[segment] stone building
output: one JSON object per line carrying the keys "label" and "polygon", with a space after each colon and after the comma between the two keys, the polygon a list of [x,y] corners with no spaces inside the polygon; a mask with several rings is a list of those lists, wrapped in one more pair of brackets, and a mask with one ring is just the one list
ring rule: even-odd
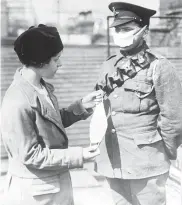
{"label": "stone building", "polygon": [[36,16],[33,9],[32,4],[32,0],[19,0],[13,1],[15,0],[1,0],[1,37],[10,36],[17,36],[20,32],[28,27],[28,25],[34,23],[35,21]]}
{"label": "stone building", "polygon": [[[169,18],[165,19],[161,19],[159,20],[157,25],[151,29],[150,36],[150,42],[151,46],[161,46],[159,47],[166,46],[182,46],[182,5],[182,1],[180,0],[160,0],[159,11],[159,16],[165,16]],[[177,17],[181,17],[181,18],[177,19],[174,18]]]}

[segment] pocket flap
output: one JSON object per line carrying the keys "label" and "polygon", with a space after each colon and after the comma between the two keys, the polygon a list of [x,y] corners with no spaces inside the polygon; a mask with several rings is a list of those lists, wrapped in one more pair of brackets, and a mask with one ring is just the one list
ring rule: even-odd
{"label": "pocket flap", "polygon": [[47,194],[56,193],[60,192],[60,177],[61,176],[58,175],[54,176],[43,178],[32,179],[31,190],[31,192],[33,196]]}
{"label": "pocket flap", "polygon": [[131,90],[143,93],[150,93],[152,91],[153,87],[153,85],[149,83],[147,83],[143,81],[138,82],[132,81],[127,81],[129,82],[125,82],[124,87],[125,90]]}
{"label": "pocket flap", "polygon": [[161,135],[157,132],[159,131],[153,131],[155,132],[143,133],[135,135],[134,136],[133,138],[136,145],[138,145],[151,144],[159,141],[163,139],[162,138]]}

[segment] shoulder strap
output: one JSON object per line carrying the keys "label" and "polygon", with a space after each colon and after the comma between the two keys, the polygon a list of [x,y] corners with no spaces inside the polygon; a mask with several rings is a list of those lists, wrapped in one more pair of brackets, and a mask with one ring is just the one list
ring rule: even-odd
{"label": "shoulder strap", "polygon": [[152,77],[153,83],[154,85],[154,81],[156,80],[156,74],[155,76],[156,72],[157,65],[159,61],[159,59],[156,59],[154,62],[152,73]]}
{"label": "shoulder strap", "polygon": [[164,56],[151,50],[152,49],[148,49],[147,52],[151,54],[157,59],[161,59],[166,58]]}

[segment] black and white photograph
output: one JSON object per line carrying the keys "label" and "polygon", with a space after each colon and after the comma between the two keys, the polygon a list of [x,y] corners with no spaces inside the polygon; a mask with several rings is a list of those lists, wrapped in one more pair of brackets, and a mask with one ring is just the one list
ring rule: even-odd
{"label": "black and white photograph", "polygon": [[0,119],[0,205],[182,205],[182,0],[84,0],[1,0],[1,11],[0,86],[1,90]]}

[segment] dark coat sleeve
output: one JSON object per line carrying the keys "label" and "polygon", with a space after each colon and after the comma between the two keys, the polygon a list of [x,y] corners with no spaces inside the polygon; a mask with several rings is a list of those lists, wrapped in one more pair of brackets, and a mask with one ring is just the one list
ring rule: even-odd
{"label": "dark coat sleeve", "polygon": [[177,154],[177,149],[180,144],[179,145],[179,140],[182,136],[182,86],[179,79],[177,74],[175,71],[175,69],[167,59],[160,59],[157,64],[156,67],[154,75],[154,83],[156,95],[156,98],[160,108],[160,114],[159,119],[160,119],[158,124],[160,133],[163,139],[166,151],[170,159],[175,159]]}
{"label": "dark coat sleeve", "polygon": [[65,128],[68,127],[74,123],[80,120],[83,120],[88,118],[93,112],[93,110],[91,109],[85,109],[82,104],[81,100],[79,100],[71,104],[68,108],[64,108],[60,110],[60,112],[62,120],[63,125]]}

